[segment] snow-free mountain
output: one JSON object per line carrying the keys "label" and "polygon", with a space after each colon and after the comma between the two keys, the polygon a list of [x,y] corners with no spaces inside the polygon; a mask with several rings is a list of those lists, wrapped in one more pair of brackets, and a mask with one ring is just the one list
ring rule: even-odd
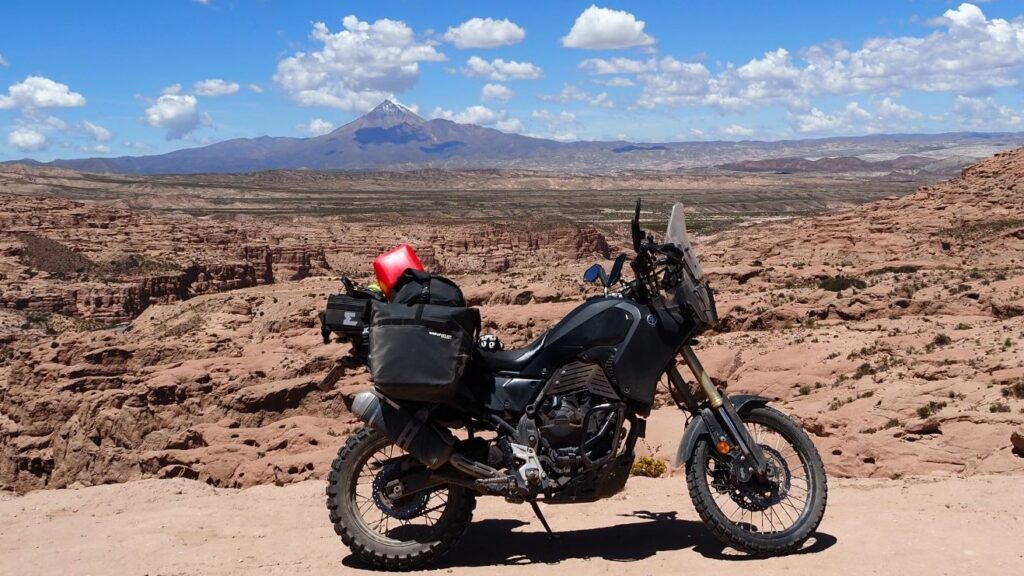
{"label": "snow-free mountain", "polygon": [[[48,164],[84,171],[145,174],[218,173],[248,172],[278,169],[346,170],[403,170],[423,168],[462,169],[511,168],[563,171],[608,172],[636,169],[667,170],[721,165],[725,163],[780,158],[806,158],[867,156],[886,159],[913,153],[940,163],[961,165],[999,150],[1024,145],[1024,134],[987,134],[963,133],[928,135],[879,135],[808,140],[778,141],[638,143],[619,141],[564,142],[509,133],[490,128],[440,119],[425,120],[404,106],[386,100],[371,111],[325,135],[309,138],[275,137],[241,138],[158,155],[56,160]],[[926,170],[928,162],[918,162]]]}

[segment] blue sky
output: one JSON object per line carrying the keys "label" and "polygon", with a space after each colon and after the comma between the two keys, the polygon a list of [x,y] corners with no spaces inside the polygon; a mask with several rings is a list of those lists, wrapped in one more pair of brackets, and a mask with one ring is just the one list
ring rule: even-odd
{"label": "blue sky", "polygon": [[0,10],[0,159],[132,155],[157,153],[239,137],[309,136],[344,124],[388,96],[428,117],[444,117],[526,134],[561,139],[627,139],[637,141],[775,139],[900,132],[1024,131],[1024,3],[1005,0],[972,4],[941,1],[781,2],[498,2],[194,0],[55,2],[7,2]]}

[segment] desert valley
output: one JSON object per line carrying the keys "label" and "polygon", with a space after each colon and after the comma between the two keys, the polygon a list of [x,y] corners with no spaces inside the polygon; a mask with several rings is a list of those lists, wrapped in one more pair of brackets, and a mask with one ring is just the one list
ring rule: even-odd
{"label": "desert valley", "polygon": [[[317,386],[348,345],[321,342],[316,316],[328,294],[339,291],[338,274],[369,281],[373,256],[403,241],[416,247],[428,268],[456,279],[491,331],[511,346],[525,345],[594,290],[579,281],[585,267],[627,250],[625,215],[634,196],[643,196],[651,228],[663,227],[672,201],[690,205],[698,251],[715,289],[723,324],[698,347],[713,376],[730,390],[771,396],[810,432],[833,478],[840,518],[826,521],[817,543],[825,555],[851,555],[846,538],[856,542],[857,500],[869,507],[875,494],[909,499],[907,517],[929,522],[917,512],[964,491],[998,502],[999,527],[1020,513],[1019,476],[1024,468],[1024,150],[1016,148],[970,166],[947,182],[839,177],[834,174],[750,173],[748,166],[706,174],[555,175],[539,172],[335,173],[275,172],[233,176],[116,176],[21,165],[0,166],[0,343],[0,483],[7,526],[0,540],[3,555],[43,573],[72,558],[103,572],[103,553],[75,545],[51,558],[31,544],[46,529],[82,539],[90,522],[118,541],[117,516],[174,526],[177,548],[195,543],[215,556],[139,561],[132,569],[185,573],[248,573],[258,567],[330,573],[343,555],[315,507],[331,457],[356,424],[342,398],[370,385],[364,369],[351,369],[334,389]],[[226,537],[233,527],[197,525],[198,501],[245,525],[245,511],[259,501],[259,524],[292,523],[292,505],[317,533],[316,552],[276,561]],[[710,543],[672,517],[645,517],[637,511],[687,508],[678,474],[634,484],[612,502],[617,514],[637,514],[637,529],[663,527],[700,550]],[[671,405],[655,410],[644,450],[665,461],[673,459],[684,417]],[[567,530],[582,529],[575,512],[551,513]],[[314,205],[300,190],[316,191],[324,210],[268,209]],[[1021,562],[1020,551],[997,546],[999,562]],[[769,561],[773,571],[803,566],[795,557]],[[603,554],[583,544],[570,564]],[[445,186],[457,190],[447,205],[432,202]],[[559,561],[556,554],[534,551],[527,561]],[[155,534],[137,542],[141,549],[160,546]],[[231,539],[265,537],[238,527]],[[483,555],[480,565],[515,561]],[[679,508],[653,494],[673,493]],[[979,501],[956,503],[974,511]]]}

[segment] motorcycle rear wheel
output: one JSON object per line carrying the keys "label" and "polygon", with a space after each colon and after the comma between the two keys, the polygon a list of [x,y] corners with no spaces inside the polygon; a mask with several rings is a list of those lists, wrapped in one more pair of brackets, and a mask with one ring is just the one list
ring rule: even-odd
{"label": "motorcycle rear wheel", "polygon": [[783,414],[769,407],[756,407],[743,414],[742,419],[753,437],[779,472],[775,483],[739,484],[729,475],[729,469],[713,456],[713,448],[708,438],[699,442],[686,468],[688,489],[696,510],[705,524],[720,541],[736,550],[756,556],[776,556],[796,552],[817,528],[823,517],[827,499],[827,482],[823,464],[814,444],[798,424]]}
{"label": "motorcycle rear wheel", "polygon": [[405,453],[381,432],[364,428],[351,435],[340,449],[330,471],[326,492],[329,515],[336,532],[359,560],[373,568],[387,570],[414,570],[436,561],[452,549],[470,524],[475,506],[475,494],[456,485],[444,486],[427,493],[391,500],[379,490],[389,474],[389,465],[382,464]]}

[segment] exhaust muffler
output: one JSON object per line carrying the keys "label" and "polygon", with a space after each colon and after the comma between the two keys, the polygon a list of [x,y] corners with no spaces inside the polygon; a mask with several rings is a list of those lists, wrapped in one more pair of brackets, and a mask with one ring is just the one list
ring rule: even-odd
{"label": "exhaust muffler", "polygon": [[404,450],[431,469],[436,469],[442,466],[451,458],[456,440],[453,434],[448,430],[426,422],[427,412],[425,408],[415,412],[380,397],[369,391],[356,394],[351,402],[351,410],[369,426],[385,434]]}

